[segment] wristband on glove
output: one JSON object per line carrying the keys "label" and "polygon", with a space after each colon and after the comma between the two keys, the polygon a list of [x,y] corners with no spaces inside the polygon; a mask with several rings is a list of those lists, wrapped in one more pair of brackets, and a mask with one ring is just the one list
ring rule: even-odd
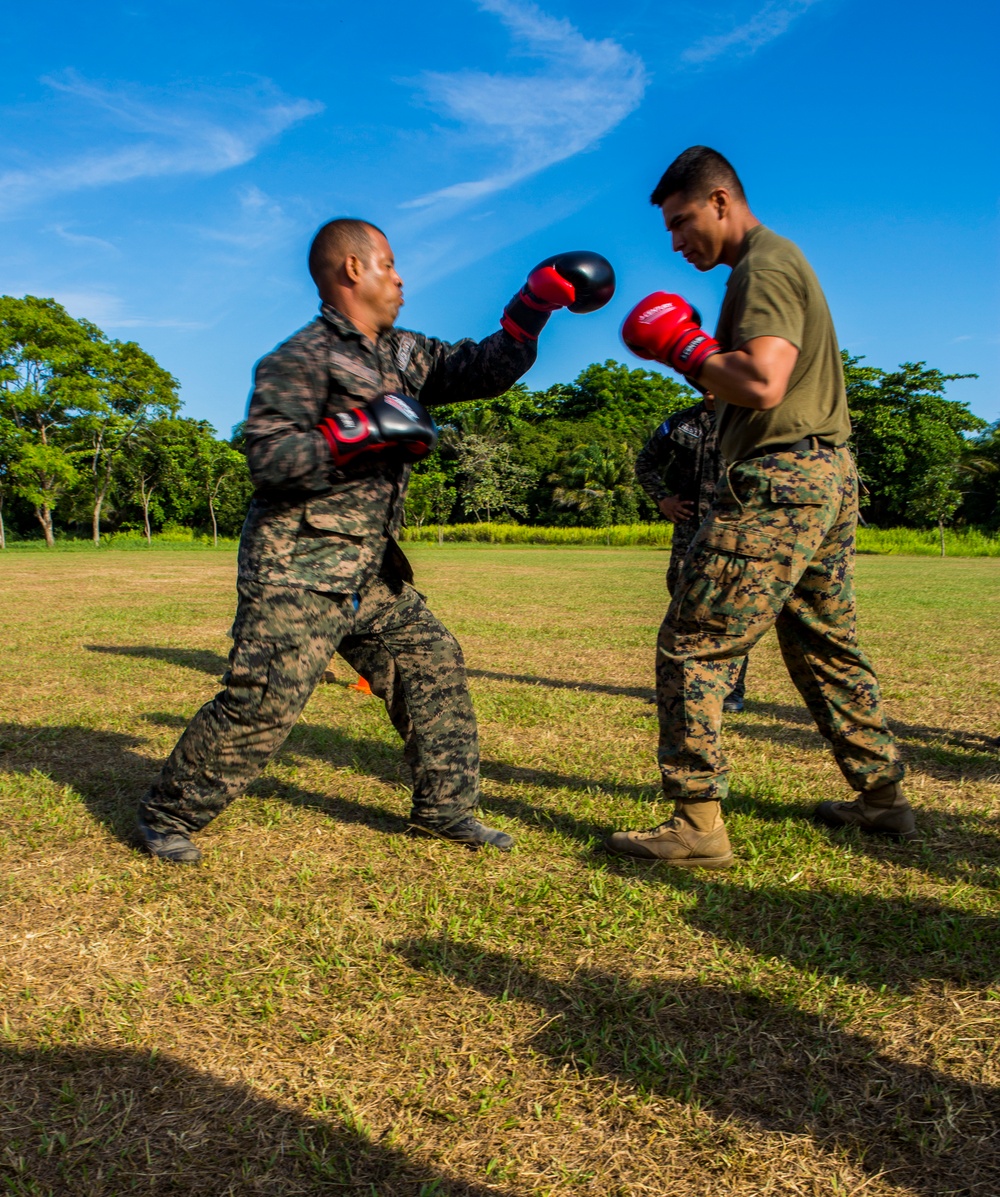
{"label": "wristband on glove", "polygon": [[718,342],[701,328],[701,315],[680,296],[657,291],[643,300],[632,311],[623,323],[621,335],[626,346],[640,358],[659,361],[670,366],[691,380],[695,377],[709,356],[723,352]]}
{"label": "wristband on glove", "polygon": [[536,340],[552,311],[565,307],[576,313],[592,312],[605,305],[613,296],[615,288],[615,275],[610,263],[600,255],[589,251],[573,251],[556,255],[538,264],[530,273],[524,285],[506,306],[501,318],[501,327],[520,342]]}

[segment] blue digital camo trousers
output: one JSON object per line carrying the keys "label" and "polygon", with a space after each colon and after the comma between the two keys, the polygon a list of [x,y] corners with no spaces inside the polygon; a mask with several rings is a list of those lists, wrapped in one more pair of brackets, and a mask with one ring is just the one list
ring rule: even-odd
{"label": "blue digital camo trousers", "polygon": [[729,784],[728,768],[720,743],[722,704],[736,680],[741,660],[771,627],[775,627],[784,662],[850,786],[857,791],[872,790],[904,776],[895,741],[884,719],[876,676],[857,642],[853,573],[858,494],[857,472],[848,449],[786,451],[736,463],[720,483],[713,506],[685,556],[666,618],[658,635],[656,671],[660,730],[659,763],[666,797],[687,802],[725,799]]}
{"label": "blue digital camo trousers", "polygon": [[395,578],[378,577],[363,587],[357,612],[350,596],[324,594],[296,587],[240,582],[233,643],[223,689],[195,715],[141,804],[141,815],[156,830],[194,832],[205,826],[252,782],[284,741],[336,651],[370,683],[373,693],[383,700],[391,720],[404,742],[404,754],[413,774],[413,814],[429,822],[448,822],[475,808],[478,801],[479,757],[477,730],[461,648],[413,587]]}

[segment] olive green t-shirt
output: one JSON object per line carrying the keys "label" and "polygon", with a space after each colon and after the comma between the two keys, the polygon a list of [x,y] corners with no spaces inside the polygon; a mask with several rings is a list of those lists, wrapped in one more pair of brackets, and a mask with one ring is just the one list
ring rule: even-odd
{"label": "olive green t-shirt", "polygon": [[756,336],[778,336],[797,346],[799,353],[784,399],[772,410],[758,411],[718,401],[721,452],[729,463],[760,454],[773,445],[794,443],[807,436],[816,436],[840,445],[848,439],[851,430],[839,346],[828,306],[815,274],[796,245],[763,226],[756,226],[747,233],[739,260],[732,269],[715,334],[724,351],[734,351]]}

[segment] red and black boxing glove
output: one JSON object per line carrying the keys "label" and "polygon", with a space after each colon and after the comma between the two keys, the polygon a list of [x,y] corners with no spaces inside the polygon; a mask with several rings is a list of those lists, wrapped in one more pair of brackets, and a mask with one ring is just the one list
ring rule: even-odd
{"label": "red and black boxing glove", "polygon": [[610,263],[600,255],[589,251],[573,251],[556,255],[538,264],[530,273],[524,285],[506,306],[501,318],[501,326],[519,342],[536,340],[552,311],[565,307],[576,313],[592,312],[604,306],[615,293],[615,275]]}
{"label": "red and black boxing glove", "polygon": [[695,377],[708,357],[724,352],[718,342],[701,328],[701,317],[697,310],[679,295],[655,291],[636,305],[623,323],[620,336],[626,347],[639,357],[668,365],[683,375]]}
{"label": "red and black boxing glove", "polygon": [[318,426],[329,446],[336,466],[342,467],[364,454],[393,453],[404,460],[415,461],[427,456],[437,444],[439,430],[423,405],[411,397],[395,393],[389,393],[365,405],[326,417]]}

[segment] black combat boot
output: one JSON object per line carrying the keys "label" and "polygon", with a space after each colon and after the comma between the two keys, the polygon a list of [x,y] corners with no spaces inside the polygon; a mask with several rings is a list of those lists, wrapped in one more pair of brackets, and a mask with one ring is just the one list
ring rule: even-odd
{"label": "black combat boot", "polygon": [[745,691],[748,657],[744,657],[738,678],[732,690],[723,703],[723,713],[741,713],[744,709]]}
{"label": "black combat boot", "polygon": [[190,864],[199,862],[202,857],[201,851],[184,833],[177,831],[161,832],[153,828],[140,816],[137,821],[137,828],[142,845],[149,854],[171,863]]}
{"label": "black combat boot", "polygon": [[509,834],[486,826],[471,814],[466,814],[455,819],[438,821],[419,816],[411,816],[410,827],[413,833],[424,834],[465,845],[473,849],[488,845],[505,852],[510,851],[515,841]]}

